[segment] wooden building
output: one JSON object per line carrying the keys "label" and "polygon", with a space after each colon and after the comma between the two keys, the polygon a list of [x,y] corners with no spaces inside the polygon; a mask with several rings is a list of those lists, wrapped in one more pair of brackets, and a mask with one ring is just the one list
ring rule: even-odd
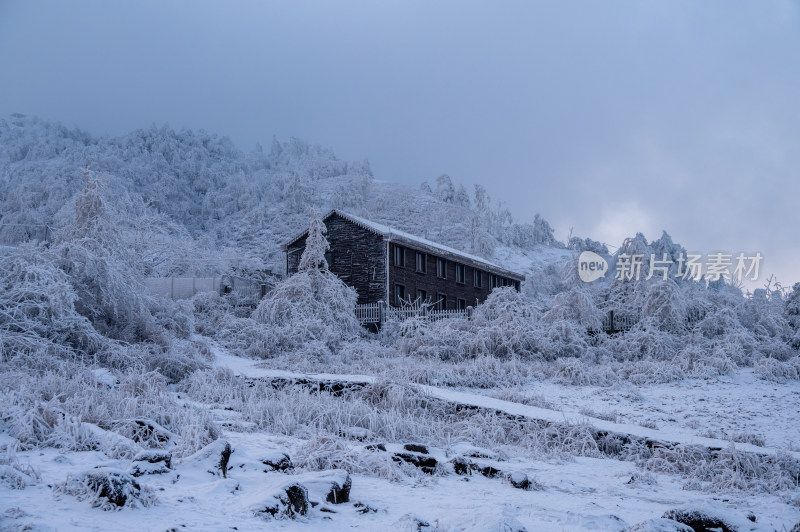
{"label": "wooden building", "polygon": [[[511,286],[519,290],[524,276],[496,265],[482,258],[343,212],[333,210],[323,217],[331,249],[326,255],[330,270],[346,283],[357,290],[359,304],[374,303],[383,301],[395,306],[421,301],[431,304],[438,310],[464,310],[468,306],[474,306],[484,301],[494,287]],[[307,236],[307,231],[281,248],[286,254],[286,275],[296,274]]]}

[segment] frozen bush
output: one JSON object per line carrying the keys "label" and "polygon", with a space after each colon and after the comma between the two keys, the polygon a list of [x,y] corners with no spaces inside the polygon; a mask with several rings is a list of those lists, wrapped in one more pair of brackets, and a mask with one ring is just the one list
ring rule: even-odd
{"label": "frozen bush", "polygon": [[93,507],[98,507],[104,510],[118,510],[124,507],[136,508],[152,506],[158,502],[151,488],[139,484],[134,477],[124,472],[110,468],[101,467],[89,470],[82,474],[68,477],[64,483],[58,484],[53,488],[56,493],[64,493],[74,496],[80,500],[89,500]]}
{"label": "frozen bush", "polygon": [[328,271],[299,271],[281,283],[265,297],[254,312],[253,319],[258,323],[268,326],[273,337],[273,347],[274,351],[295,350],[314,340],[321,343],[326,352],[337,347],[343,341],[357,337],[362,331],[354,312],[357,297],[355,291]]}
{"label": "frozen bush", "polygon": [[324,236],[325,227],[318,215],[313,210],[305,249],[300,260],[298,272],[276,286],[262,301],[252,315],[256,322],[269,326],[273,335],[273,346],[276,351],[291,350],[306,347],[312,355],[324,354],[337,347],[342,341],[355,338],[362,332],[354,311],[357,298],[355,290],[344,283],[327,269],[324,252],[330,247]]}
{"label": "frozen bush", "polygon": [[785,382],[793,380],[800,380],[800,357],[797,356],[785,362],[771,358],[763,358],[757,361],[754,365],[754,371],[755,375],[764,380],[776,382]]}

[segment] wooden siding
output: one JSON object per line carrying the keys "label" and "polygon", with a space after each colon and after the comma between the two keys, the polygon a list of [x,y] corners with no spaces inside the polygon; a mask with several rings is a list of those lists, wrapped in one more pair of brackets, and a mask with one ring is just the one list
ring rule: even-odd
{"label": "wooden siding", "polygon": [[[458,299],[463,299],[467,306],[474,306],[485,301],[490,292],[489,273],[466,263],[446,259],[446,278],[438,277],[437,259],[443,258],[430,253],[426,253],[426,273],[416,272],[416,259],[415,254],[418,250],[408,246],[399,246],[393,243],[390,246],[390,263],[389,274],[391,301],[392,306],[398,304],[394,299],[394,286],[398,284],[405,287],[406,298],[416,299],[418,290],[424,290],[427,294],[429,302],[436,303],[439,294],[446,295],[446,310],[454,310],[458,308]],[[395,246],[405,248],[405,266],[395,266],[394,261]],[[464,283],[456,282],[456,264],[464,264],[465,274]],[[474,287],[474,272],[477,268],[481,273],[481,288]],[[518,283],[514,285],[512,279],[504,278],[519,289]],[[497,276],[502,281],[503,277]]]}
{"label": "wooden siding", "polygon": [[[407,300],[415,301],[419,290],[425,290],[429,303],[436,303],[440,293],[446,297],[445,310],[458,310],[458,300],[463,300],[466,306],[475,306],[485,301],[491,291],[490,275],[496,275],[501,286],[506,285],[513,286],[519,290],[519,280],[491,273],[475,264],[467,256],[462,260],[456,260],[451,252],[434,253],[422,243],[418,248],[404,243],[386,242],[387,237],[342,216],[335,211],[324,219],[328,231],[326,236],[331,246],[332,258],[330,270],[346,283],[355,288],[358,294],[358,304],[374,303],[387,300],[387,290],[390,305],[395,306],[395,285],[403,285]],[[303,235],[285,247],[287,254],[286,261],[287,275],[296,274],[307,236]],[[416,272],[416,255],[417,251],[425,253],[426,265],[425,272]],[[405,266],[395,266],[394,255],[396,246],[405,250]],[[446,279],[438,276],[437,259],[446,260]],[[464,283],[456,282],[456,264],[464,265]],[[481,271],[481,287],[474,287],[474,270]]]}
{"label": "wooden siding", "polygon": [[[329,265],[331,271],[346,283],[357,290],[359,304],[372,303],[385,299],[386,284],[385,245],[382,236],[376,234],[334,214],[324,221],[328,231],[326,235],[331,247],[333,265]],[[306,234],[287,246],[287,274],[290,275],[297,272],[299,261],[305,246]]]}

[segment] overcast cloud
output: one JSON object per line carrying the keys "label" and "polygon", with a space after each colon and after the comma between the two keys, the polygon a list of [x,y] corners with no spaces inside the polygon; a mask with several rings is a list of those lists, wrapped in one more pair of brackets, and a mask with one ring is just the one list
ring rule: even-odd
{"label": "overcast cloud", "polygon": [[611,2],[399,2],[377,1],[349,2],[49,2],[0,0],[0,114],[22,112],[101,134],[120,134],[155,123],[202,129],[229,136],[242,150],[292,135],[331,148],[343,159],[370,159],[376,178],[417,185],[444,172],[464,184],[482,183],[523,222],[540,212],[564,239],[569,230],[615,245],[638,230],[653,240],[665,229],[691,251],[762,251],[765,267],[785,283],[799,281],[800,244],[800,5],[797,1]]}

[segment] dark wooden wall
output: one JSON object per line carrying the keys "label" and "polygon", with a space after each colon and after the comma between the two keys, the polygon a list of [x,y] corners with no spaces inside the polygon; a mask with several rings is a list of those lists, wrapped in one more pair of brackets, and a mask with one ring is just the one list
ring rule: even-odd
{"label": "dark wooden wall", "polygon": [[427,252],[427,266],[425,274],[416,271],[416,249],[406,246],[399,246],[405,248],[405,267],[394,266],[394,248],[395,244],[391,244],[389,257],[390,265],[389,277],[390,281],[390,303],[396,306],[394,285],[399,284],[405,287],[406,297],[414,301],[417,297],[417,290],[426,290],[429,301],[435,303],[439,298],[440,293],[446,295],[446,309],[457,309],[457,299],[464,299],[467,306],[474,307],[485,300],[491,291],[489,272],[480,269],[482,278],[481,288],[474,287],[473,277],[475,268],[466,262],[458,263],[464,265],[465,275],[463,284],[456,281],[456,261],[447,260],[445,279],[439,278],[437,268],[437,258],[443,258]]}
{"label": "dark wooden wall", "polygon": [[[386,280],[385,245],[382,236],[376,234],[334,214],[324,221],[328,231],[326,235],[331,247],[333,264],[329,265],[330,270],[346,283],[357,290],[359,304],[370,303],[385,299]],[[287,274],[296,273],[302,252],[305,248],[305,236],[288,246]]]}
{"label": "dark wooden wall", "polygon": [[[326,236],[331,246],[332,258],[330,270],[346,283],[357,290],[359,304],[372,303],[386,299],[386,243],[381,236],[333,213],[324,221],[328,230]],[[468,261],[458,262],[447,259],[447,274],[445,279],[439,278],[437,270],[437,258],[443,258],[431,253],[426,253],[426,273],[416,272],[416,249],[405,245],[405,267],[394,266],[394,244],[391,243],[389,257],[389,303],[395,306],[394,285],[399,284],[404,286],[407,299],[416,300],[418,290],[426,290],[429,302],[434,303],[439,299],[439,294],[446,295],[446,309],[457,309],[457,299],[463,299],[469,307],[484,302],[491,290],[490,273],[480,268],[482,281],[480,288],[474,287],[473,277],[475,269]],[[305,247],[306,235],[288,245],[287,271],[289,275],[297,272],[299,261]],[[456,264],[463,264],[465,271],[464,283],[456,282]],[[508,284],[514,285],[513,281],[506,278]],[[503,278],[498,275],[498,280],[502,283]]]}

